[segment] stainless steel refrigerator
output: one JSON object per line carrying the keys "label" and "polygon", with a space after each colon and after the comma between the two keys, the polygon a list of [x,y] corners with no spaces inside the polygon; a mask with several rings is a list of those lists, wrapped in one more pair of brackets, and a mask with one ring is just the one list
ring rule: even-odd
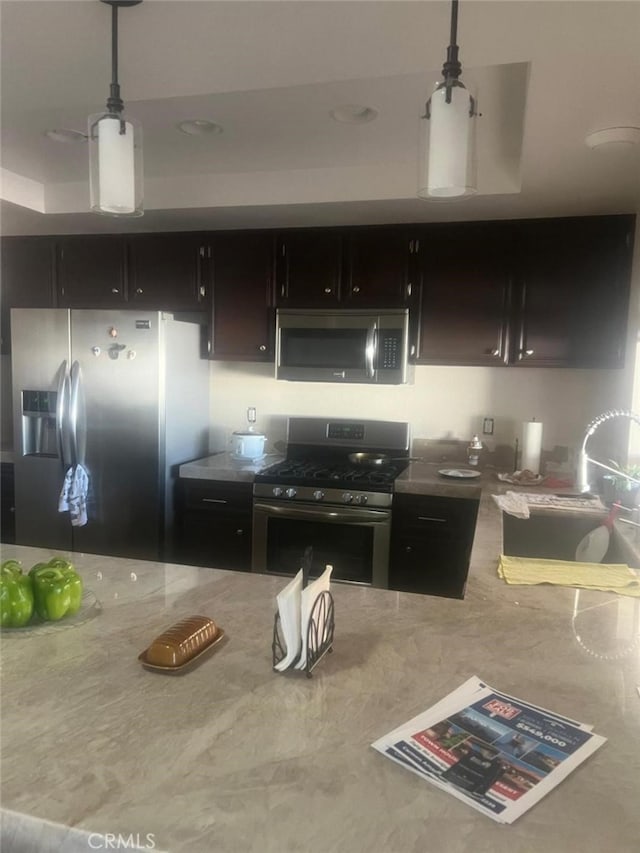
{"label": "stainless steel refrigerator", "polygon": [[[172,558],[173,486],[180,463],[207,455],[209,440],[209,369],[207,359],[201,357],[201,326],[161,312],[128,310],[11,309],[13,418],[14,422],[16,540],[19,544],[155,560]],[[73,527],[69,512],[58,510],[65,475],[79,464],[89,477],[86,492],[87,523]]]}

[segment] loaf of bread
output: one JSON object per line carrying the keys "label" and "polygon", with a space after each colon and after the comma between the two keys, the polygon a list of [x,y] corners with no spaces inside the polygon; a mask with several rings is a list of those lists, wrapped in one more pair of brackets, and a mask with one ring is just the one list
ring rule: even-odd
{"label": "loaf of bread", "polygon": [[175,667],[180,666],[192,658],[215,639],[218,632],[217,626],[210,618],[196,615],[184,619],[176,623],[156,638],[148,648],[146,654],[146,661],[153,665]]}

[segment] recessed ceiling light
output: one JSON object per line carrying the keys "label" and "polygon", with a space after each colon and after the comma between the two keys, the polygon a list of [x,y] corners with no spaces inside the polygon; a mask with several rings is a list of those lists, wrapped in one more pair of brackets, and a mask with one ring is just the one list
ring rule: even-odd
{"label": "recessed ceiling light", "polygon": [[629,146],[640,144],[640,128],[632,126],[619,126],[599,130],[587,135],[585,139],[586,144],[591,148],[597,148],[602,146],[619,145]]}
{"label": "recessed ceiling light", "polygon": [[60,143],[72,143],[87,142],[87,135],[79,131],[68,129],[53,129],[45,131],[45,135],[51,140]]}
{"label": "recessed ceiling light", "polygon": [[223,129],[222,126],[208,120],[200,119],[194,120],[187,120],[180,122],[177,126],[180,131],[188,135],[193,135],[216,134],[222,133]]}
{"label": "recessed ceiling light", "polygon": [[336,108],[330,111],[331,118],[339,122],[357,124],[370,122],[377,118],[378,111],[370,107],[360,105],[348,104]]}

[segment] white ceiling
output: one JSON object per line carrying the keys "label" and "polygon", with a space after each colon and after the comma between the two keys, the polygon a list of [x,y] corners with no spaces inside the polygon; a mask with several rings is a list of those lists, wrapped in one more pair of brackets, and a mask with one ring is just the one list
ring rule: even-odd
{"label": "white ceiling", "polygon": [[[448,42],[450,3],[437,0],[302,0],[274,1],[148,0],[120,11],[120,81],[127,112],[143,122],[145,170],[145,216],[140,219],[109,219],[88,212],[88,156],[86,144],[58,144],[43,136],[47,128],[86,130],[86,116],[104,109],[110,76],[110,8],[97,0],[4,0],[0,1],[2,119],[0,145],[2,171],[2,233],[52,233],[312,225],[615,213],[640,211],[640,146],[615,146],[593,151],[583,142],[587,133],[610,125],[640,125],[640,1],[506,0],[460,0],[458,38],[465,82],[476,88],[482,117],[478,121],[479,195],[463,202],[434,204],[415,199],[417,120],[439,75]],[[375,108],[379,118],[363,125],[339,124],[328,115],[333,107],[356,103]],[[224,126],[223,134],[194,137],[177,132],[176,123],[187,118],[207,118]]]}

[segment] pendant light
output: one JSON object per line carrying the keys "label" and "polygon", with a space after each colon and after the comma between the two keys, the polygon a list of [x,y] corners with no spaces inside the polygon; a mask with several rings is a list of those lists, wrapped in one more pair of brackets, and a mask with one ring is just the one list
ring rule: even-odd
{"label": "pendant light", "polygon": [[140,124],[124,114],[124,105],[120,95],[120,87],[118,81],[118,8],[138,5],[143,0],[100,0],[112,8],[112,75],[109,97],[106,104],[106,111],[89,116],[90,198],[91,210],[101,214],[134,217],[143,215],[142,133]]}
{"label": "pendant light", "polygon": [[452,0],[450,44],[442,71],[444,79],[436,85],[434,92],[427,102],[425,113],[420,119],[418,196],[430,200],[449,200],[471,195],[476,192],[475,129],[476,102],[459,78],[463,69],[458,58],[457,32],[458,0]]}

